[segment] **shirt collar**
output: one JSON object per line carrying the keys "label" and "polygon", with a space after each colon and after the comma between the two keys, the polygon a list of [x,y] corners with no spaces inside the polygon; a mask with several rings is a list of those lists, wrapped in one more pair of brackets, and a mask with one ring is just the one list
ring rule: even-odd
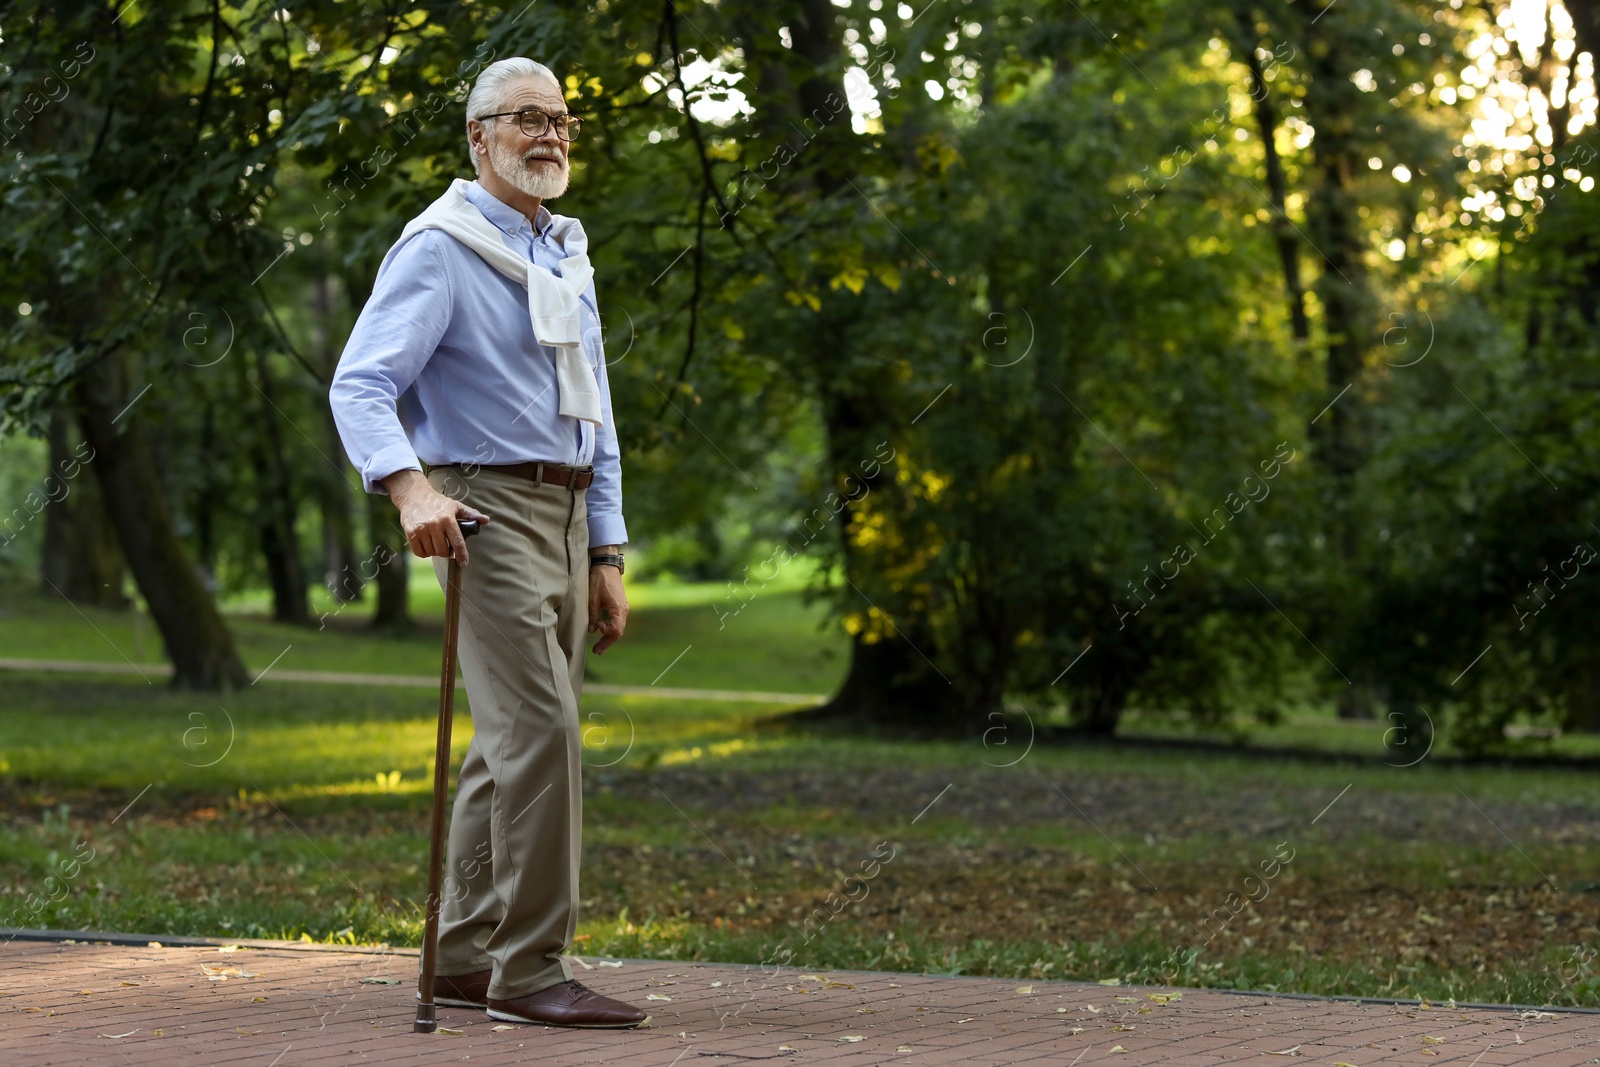
{"label": "shirt collar", "polygon": [[[474,180],[468,183],[464,193],[465,197],[479,209],[490,222],[507,234],[515,236],[530,226],[528,218],[519,211],[495,197]],[[533,228],[537,235],[541,236],[549,229],[553,215],[541,204]]]}

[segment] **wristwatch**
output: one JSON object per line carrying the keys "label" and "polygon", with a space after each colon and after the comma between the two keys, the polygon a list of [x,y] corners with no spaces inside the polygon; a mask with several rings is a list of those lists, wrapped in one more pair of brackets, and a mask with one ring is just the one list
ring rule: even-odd
{"label": "wristwatch", "polygon": [[625,573],[624,557],[621,552],[610,554],[599,554],[590,556],[591,568],[600,565],[616,566],[620,575]]}

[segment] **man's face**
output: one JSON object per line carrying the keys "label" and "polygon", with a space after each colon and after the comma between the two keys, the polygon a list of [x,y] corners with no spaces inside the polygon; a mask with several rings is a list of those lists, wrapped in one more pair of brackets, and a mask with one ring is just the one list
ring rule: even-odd
{"label": "man's face", "polygon": [[[543,133],[537,136],[525,135],[515,117],[507,116],[482,122],[482,138],[488,150],[485,163],[495,174],[527,195],[545,200],[557,198],[566,191],[569,179],[568,144],[560,139],[552,125],[547,124]],[[532,109],[551,115],[564,114],[568,109],[555,81],[541,77],[530,77],[509,82],[496,111],[508,112]]]}

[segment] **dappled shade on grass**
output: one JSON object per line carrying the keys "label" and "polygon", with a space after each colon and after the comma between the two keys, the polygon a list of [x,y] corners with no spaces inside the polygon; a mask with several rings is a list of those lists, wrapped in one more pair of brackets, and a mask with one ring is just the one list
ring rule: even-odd
{"label": "dappled shade on grass", "polygon": [[[1408,771],[1209,754],[1037,746],[1016,766],[1001,768],[980,742],[924,744],[822,738],[757,728],[780,707],[616,697],[606,729],[587,737],[585,861],[579,951],[759,962],[788,947],[797,965],[925,969],[1039,978],[1110,979],[1378,995],[1564,1003],[1594,1001],[1593,965],[1567,962],[1600,912],[1591,845],[1600,829],[1600,784],[1570,772],[1420,767]],[[203,722],[218,730],[217,700],[122,680],[12,675],[0,701],[0,785],[10,817],[0,838],[0,884],[10,902],[26,901],[78,840],[92,843],[96,857],[24,925],[416,944],[423,879],[432,696],[427,690],[288,685],[256,687],[226,699],[236,734],[222,759],[223,735],[183,735]],[[1295,852],[1263,898],[1231,914],[1224,901],[1285,840]],[[1216,933],[1192,960],[1173,953],[1203,943],[1196,927]],[[458,760],[470,734],[466,720],[456,737]]]}

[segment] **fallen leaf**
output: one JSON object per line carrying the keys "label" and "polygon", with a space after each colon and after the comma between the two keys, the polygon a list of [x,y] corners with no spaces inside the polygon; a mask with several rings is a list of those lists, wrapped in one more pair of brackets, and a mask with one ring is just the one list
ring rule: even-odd
{"label": "fallen leaf", "polygon": [[361,979],[361,984],[387,985],[400,985],[400,979],[375,977],[368,977]]}
{"label": "fallen leaf", "polygon": [[1115,1000],[1119,1003],[1137,1003],[1137,998],[1133,997],[1116,997]]}
{"label": "fallen leaf", "polygon": [[957,1023],[964,1023],[969,1021],[973,1021],[974,1017],[970,1017],[957,1020]]}
{"label": "fallen leaf", "polygon": [[1090,1013],[1099,1014],[1102,1010],[1091,1004],[1086,1006],[1086,1010],[1090,1012]]}
{"label": "fallen leaf", "polygon": [[1295,1056],[1299,1055],[1298,1050],[1301,1046],[1297,1045],[1281,1051],[1272,1051],[1267,1054],[1282,1056]]}
{"label": "fallen leaf", "polygon": [[140,1031],[137,1028],[122,1034],[101,1034],[100,1036],[107,1038],[115,1039],[126,1038]]}
{"label": "fallen leaf", "polygon": [[839,987],[851,989],[857,988],[853,984],[824,978],[823,981],[823,988],[828,988]]}
{"label": "fallen leaf", "polygon": [[164,1036],[164,1030],[161,1028],[157,1028],[152,1031],[152,1034],[157,1037]]}
{"label": "fallen leaf", "polygon": [[900,1053],[912,1053],[914,1050],[911,1046],[903,1045],[898,1047],[896,1051]]}
{"label": "fallen leaf", "polygon": [[1124,1046],[1117,1045],[1108,1050],[1110,1053],[1124,1053],[1128,1051]]}
{"label": "fallen leaf", "polygon": [[85,989],[80,991],[78,995],[83,995],[85,996],[92,995],[92,990]]}
{"label": "fallen leaf", "polygon": [[792,1046],[786,1045],[780,1045],[777,1050],[782,1051],[797,1052],[798,1050]]}
{"label": "fallen leaf", "polygon": [[459,1036],[464,1032],[455,1028],[440,1027],[434,1032],[441,1034]]}
{"label": "fallen leaf", "polygon": [[623,961],[603,961],[599,961],[599,966],[604,967],[619,968],[623,966]]}
{"label": "fallen leaf", "polygon": [[241,1027],[236,1027],[236,1033],[242,1036],[255,1036],[259,1034],[259,1031],[249,1031]]}
{"label": "fallen leaf", "polygon": [[1445,1039],[1427,1035],[1423,1035],[1421,1039],[1424,1044],[1429,1045],[1436,1045],[1445,1043]]}
{"label": "fallen leaf", "polygon": [[1074,1026],[1069,1029],[1069,1034],[1074,1035],[1084,1032],[1084,1028],[1080,1026]]}
{"label": "fallen leaf", "polygon": [[1055,1009],[1055,1013],[1068,1013],[1071,1009],[1064,1007],[1059,1007]]}
{"label": "fallen leaf", "polygon": [[497,1032],[511,1031],[516,1029],[515,1026],[508,1024],[500,1024],[492,1027],[492,1031]]}
{"label": "fallen leaf", "polygon": [[1554,1019],[1560,1017],[1555,1013],[1546,1012],[1537,1010],[1531,1010],[1520,1013],[1520,1019],[1527,1021],[1534,1021],[1546,1019]]}
{"label": "fallen leaf", "polygon": [[1027,985],[1016,987],[1015,992],[1022,995],[1032,995],[1034,991],[1033,986]]}
{"label": "fallen leaf", "polygon": [[1156,993],[1146,994],[1147,998],[1151,1001],[1158,1004],[1165,1004],[1181,1000],[1182,998],[1182,993]]}
{"label": "fallen leaf", "polygon": [[1117,1024],[1111,1028],[1113,1032],[1130,1032],[1135,1029],[1133,1026],[1124,1024]]}
{"label": "fallen leaf", "polygon": [[259,972],[249,972],[237,967],[212,967],[201,963],[201,970],[211,980],[221,981],[230,977],[245,978],[260,977]]}
{"label": "fallen leaf", "polygon": [[1120,978],[1099,979],[1098,984],[1104,986],[1120,986],[1122,983]]}
{"label": "fallen leaf", "polygon": [[672,998],[668,996],[653,993],[647,995],[646,999],[650,1001],[671,1002]]}
{"label": "fallen leaf", "polygon": [[1352,1064],[1342,1061],[1336,1061],[1333,1067],[1357,1067],[1357,1065]]}
{"label": "fallen leaf", "polygon": [[864,1040],[864,1036],[858,1035],[848,1035],[846,1036],[842,1036],[837,1040],[841,1043],[857,1043]]}
{"label": "fallen leaf", "polygon": [[721,981],[716,981],[710,984],[710,988],[718,988],[722,987],[724,983]]}
{"label": "fallen leaf", "polygon": [[259,996],[257,996],[252,998],[252,1003],[257,1003],[266,1002],[268,998]]}
{"label": "fallen leaf", "polygon": [[217,950],[220,953],[231,953],[236,952],[239,946],[230,944],[230,945],[219,946]]}
{"label": "fallen leaf", "polygon": [[123,981],[119,981],[119,986],[137,986],[141,984],[141,983]]}

